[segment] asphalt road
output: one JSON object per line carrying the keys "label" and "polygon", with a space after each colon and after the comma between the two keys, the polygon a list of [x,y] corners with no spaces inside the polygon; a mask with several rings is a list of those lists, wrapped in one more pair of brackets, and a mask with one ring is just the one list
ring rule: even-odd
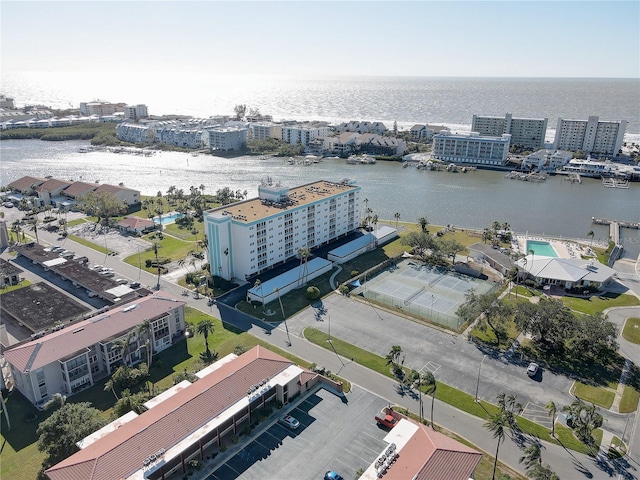
{"label": "asphalt road", "polygon": [[[327,315],[323,321],[316,320],[313,309],[307,309],[287,321],[291,336],[284,331],[284,324],[268,333],[260,322],[241,325],[257,337],[315,363],[321,364],[350,381],[385,398],[389,402],[403,405],[414,412],[418,412],[418,400],[399,387],[396,382],[308,342],[298,335],[307,324],[328,331],[330,322],[331,335],[385,356],[392,345],[401,345],[405,353],[405,364],[418,370],[426,368],[435,372],[436,378],[473,394],[480,370],[479,397],[492,401],[497,393],[507,390],[518,395],[518,400],[527,406],[543,404],[552,399],[561,404],[571,403],[567,388],[571,381],[561,376],[543,372],[542,381],[536,384],[527,377],[519,360],[488,353],[483,362],[484,352],[459,337],[421,326],[397,316],[333,294],[323,300]],[[625,417],[607,415],[605,428],[631,439],[629,455],[619,463],[599,461],[552,444],[545,444],[543,459],[564,479],[590,478],[595,479],[615,478],[640,479],[640,441],[637,414],[628,423]],[[435,405],[435,422],[458,434],[491,453],[495,447],[491,434],[484,429],[482,421],[436,400]],[[156,276],[124,263],[117,257],[110,257],[72,241],[44,231],[38,231],[41,243],[60,244],[80,255],[86,255],[91,262],[113,267],[117,276],[140,280],[143,285],[152,286],[156,285]],[[523,472],[518,460],[522,454],[516,442],[508,440],[500,447],[500,459],[516,470]],[[206,299],[183,298],[189,305],[220,318],[220,314],[216,306],[207,306]],[[160,289],[179,296],[183,288],[160,279]],[[616,468],[624,468],[624,476],[619,476]],[[633,279],[633,271],[624,274]]]}

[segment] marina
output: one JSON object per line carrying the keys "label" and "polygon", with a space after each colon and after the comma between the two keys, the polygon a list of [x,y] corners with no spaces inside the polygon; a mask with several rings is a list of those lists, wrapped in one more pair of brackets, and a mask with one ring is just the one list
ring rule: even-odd
{"label": "marina", "polygon": [[629,188],[629,180],[627,179],[606,178],[602,178],[602,185],[608,188],[618,188],[625,189]]}

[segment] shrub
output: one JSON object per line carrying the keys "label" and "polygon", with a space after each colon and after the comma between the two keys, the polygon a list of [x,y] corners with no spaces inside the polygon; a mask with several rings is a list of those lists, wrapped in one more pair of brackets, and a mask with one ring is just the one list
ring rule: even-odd
{"label": "shrub", "polygon": [[239,436],[235,434],[231,436],[231,441],[235,444],[237,444],[239,441]]}
{"label": "shrub", "polygon": [[306,293],[308,299],[314,300],[320,298],[320,291],[318,287],[312,286],[307,288]]}

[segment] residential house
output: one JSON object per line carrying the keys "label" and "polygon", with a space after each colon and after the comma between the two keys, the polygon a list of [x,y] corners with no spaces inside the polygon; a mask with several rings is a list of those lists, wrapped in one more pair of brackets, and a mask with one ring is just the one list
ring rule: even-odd
{"label": "residential house", "polygon": [[388,130],[385,125],[381,122],[357,121],[350,121],[350,122],[339,124],[336,128],[337,131],[343,133],[341,132],[368,133],[373,133],[381,135],[384,135]]}
{"label": "residential house", "polygon": [[152,220],[140,218],[141,217],[127,217],[116,223],[116,226],[122,233],[142,234],[155,229],[156,225]]}

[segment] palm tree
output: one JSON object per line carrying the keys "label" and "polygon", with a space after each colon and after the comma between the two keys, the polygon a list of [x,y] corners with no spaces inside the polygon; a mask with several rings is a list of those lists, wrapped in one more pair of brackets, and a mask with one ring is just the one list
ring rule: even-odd
{"label": "palm tree", "polygon": [[198,333],[204,336],[205,341],[205,345],[207,354],[211,354],[210,353],[208,342],[208,335],[214,332],[214,326],[213,322],[209,319],[204,319],[198,323],[196,329]]}
{"label": "palm tree", "polygon": [[494,233],[494,235],[497,234],[498,230],[501,228],[501,224],[497,221],[493,221],[495,222],[492,222],[492,227],[491,227]]}
{"label": "palm tree", "polygon": [[388,365],[393,363],[395,364],[399,358],[401,353],[402,353],[402,347],[398,345],[394,345],[389,352],[385,358],[386,358],[386,364]]}
{"label": "palm tree", "polygon": [[492,480],[495,480],[498,458],[500,444],[503,442],[506,435],[506,428],[509,427],[509,420],[502,410],[492,415],[491,415],[488,421],[483,426],[493,433],[493,437],[497,440],[496,454],[495,454],[492,478]]}
{"label": "palm tree", "polygon": [[114,383],[112,378],[111,378],[105,383],[104,387],[104,391],[111,390],[114,395],[116,399],[116,401],[120,399],[119,398],[115,390],[115,388]]}
{"label": "palm tree", "polygon": [[419,224],[423,233],[426,233],[427,231],[428,221],[426,217],[420,217],[418,220],[418,224]]}
{"label": "palm tree", "polygon": [[543,447],[539,440],[535,439],[532,443],[523,449],[523,456],[519,460],[519,462],[524,464],[527,471],[531,469],[542,464],[541,452]]}
{"label": "palm tree", "polygon": [[159,246],[158,242],[153,242],[153,252],[154,252],[157,271],[157,282],[156,289],[159,290],[160,288],[160,283],[161,267],[159,263],[158,256],[158,250]]}
{"label": "palm tree", "polygon": [[125,337],[122,337],[114,341],[111,347],[111,350],[115,350],[122,353],[123,362],[125,366],[129,365],[131,349],[130,344],[131,339],[133,338],[134,332],[130,331]]}
{"label": "palm tree", "polygon": [[[534,249],[529,249],[528,253],[531,254],[532,258],[530,266],[530,269],[533,265],[534,257],[535,253]],[[530,270],[529,268],[529,272],[530,274]]]}
{"label": "palm tree", "polygon": [[432,396],[431,409],[431,426],[433,430],[435,430],[433,417],[434,411],[434,403],[435,395],[437,388],[437,384],[436,380],[434,376],[431,372],[426,372],[421,374],[421,382],[426,388],[424,392]]}
{"label": "palm tree", "polygon": [[154,341],[153,336],[153,330],[150,321],[147,319],[143,319],[143,321],[138,325],[137,330],[139,336],[146,336],[146,341],[143,347],[146,349],[147,359],[147,364],[150,368],[152,363],[153,349],[153,345]]}
{"label": "palm tree", "polygon": [[36,243],[39,244],[38,232],[37,223],[37,217],[32,220],[28,222],[31,224],[31,228],[35,235],[36,239]]}
{"label": "palm tree", "polygon": [[593,230],[591,230],[587,233],[588,234],[586,235],[591,237],[591,245],[593,245],[593,241],[594,237],[595,234]]}
{"label": "palm tree", "polygon": [[552,437],[555,437],[555,421],[557,412],[557,408],[554,402],[550,401],[544,406],[552,420],[552,431],[551,433]]}
{"label": "palm tree", "polygon": [[396,212],[394,215],[394,217],[396,221],[396,230],[398,227],[398,223],[401,216],[400,213]]}
{"label": "palm tree", "polygon": [[486,227],[483,231],[482,235],[482,239],[485,244],[486,244],[487,241],[492,239],[493,235],[492,237],[491,231],[487,228]]}
{"label": "palm tree", "polygon": [[[517,279],[518,275],[518,270],[517,266],[513,266],[507,273],[507,277],[510,283],[509,288],[509,298],[511,294],[511,283],[515,281]],[[517,293],[518,287],[516,284],[516,299],[517,297]]]}
{"label": "palm tree", "polygon": [[306,277],[308,273],[307,268],[308,270],[308,258],[310,253],[308,248],[299,248],[297,252],[300,258],[300,267],[302,267],[304,262],[304,268],[300,269],[299,279],[298,281],[300,287],[306,283]]}
{"label": "palm tree", "polygon": [[254,285],[254,288],[260,288],[261,299],[262,307],[262,311],[264,314],[264,308],[265,304],[263,291],[261,279],[256,279],[256,281]]}

